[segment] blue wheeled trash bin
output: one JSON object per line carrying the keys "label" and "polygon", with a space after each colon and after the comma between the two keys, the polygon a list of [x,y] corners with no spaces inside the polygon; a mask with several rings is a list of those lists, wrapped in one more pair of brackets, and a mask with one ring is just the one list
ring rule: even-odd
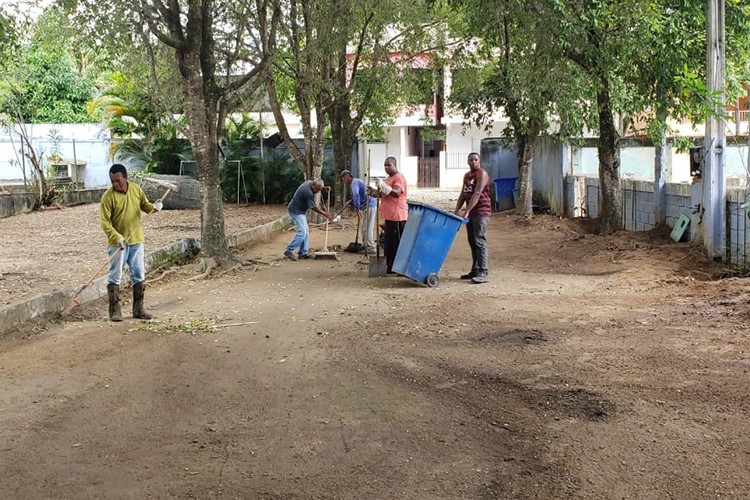
{"label": "blue wheeled trash bin", "polygon": [[512,177],[508,178],[494,178],[496,201],[496,211],[502,211],[509,210],[515,208],[517,204],[514,193],[518,179],[518,177]]}
{"label": "blue wheeled trash bin", "polygon": [[425,203],[408,201],[409,210],[408,217],[394,261],[392,268],[394,272],[432,287],[437,286],[439,282],[438,274],[460,227],[469,221],[451,213]]}

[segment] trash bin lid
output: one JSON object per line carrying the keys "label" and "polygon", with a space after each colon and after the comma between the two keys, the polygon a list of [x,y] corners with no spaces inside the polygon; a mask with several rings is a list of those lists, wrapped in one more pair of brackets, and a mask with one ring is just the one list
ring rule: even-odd
{"label": "trash bin lid", "polygon": [[407,201],[408,205],[411,205],[438,212],[443,215],[450,218],[454,219],[459,222],[463,223],[465,219],[452,213],[426,203],[421,202],[417,201]]}

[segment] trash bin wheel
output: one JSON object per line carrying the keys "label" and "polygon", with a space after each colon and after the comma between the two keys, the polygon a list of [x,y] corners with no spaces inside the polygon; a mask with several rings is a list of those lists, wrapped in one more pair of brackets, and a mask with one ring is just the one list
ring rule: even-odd
{"label": "trash bin wheel", "polygon": [[437,274],[433,273],[427,275],[425,282],[429,287],[436,287],[439,283],[439,278]]}

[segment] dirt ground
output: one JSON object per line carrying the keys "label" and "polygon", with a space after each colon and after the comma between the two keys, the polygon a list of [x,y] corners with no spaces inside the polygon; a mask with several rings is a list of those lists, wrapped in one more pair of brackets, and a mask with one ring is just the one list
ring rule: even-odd
{"label": "dirt ground", "polygon": [[[705,261],[687,244],[674,244],[659,232],[594,236],[583,223],[542,215],[529,222],[507,213],[494,214],[489,231],[491,282],[476,286],[458,278],[471,264],[464,229],[459,232],[441,271],[439,287],[429,288],[404,277],[370,278],[356,255],[339,252],[339,260],[289,262],[280,256],[291,232],[247,250],[244,255],[262,262],[207,280],[191,280],[198,272],[188,265],[148,285],[146,304],[158,319],[109,324],[103,300],[79,308],[71,321],[32,326],[0,341],[0,485],[5,498],[260,498],[264,499],[719,498],[750,497],[750,398],[748,313],[750,284],[744,279],[717,280],[720,266]],[[329,246],[346,245],[354,239],[353,223],[330,232]],[[324,231],[312,230],[312,248],[322,247]]]}
{"label": "dirt ground", "polygon": [[[0,219],[0,233],[4,242],[0,246],[0,307],[27,300],[39,294],[82,285],[107,262],[106,238],[99,224],[99,204],[90,204],[55,210],[38,212]],[[200,212],[196,210],[166,210],[159,213],[144,217],[144,229],[147,235],[146,252],[152,252],[184,237],[200,238]],[[286,207],[278,205],[244,205],[226,204],[225,209],[225,229],[228,234],[242,231],[274,220],[286,213]]]}

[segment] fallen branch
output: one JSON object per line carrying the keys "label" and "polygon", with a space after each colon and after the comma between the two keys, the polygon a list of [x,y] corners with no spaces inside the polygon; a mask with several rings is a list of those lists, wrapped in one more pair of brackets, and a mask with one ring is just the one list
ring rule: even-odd
{"label": "fallen branch", "polygon": [[226,324],[221,325],[217,324],[211,325],[207,325],[213,328],[224,328],[236,326],[240,326],[252,324],[257,324],[260,322],[258,321],[250,321],[246,322],[242,322]]}

